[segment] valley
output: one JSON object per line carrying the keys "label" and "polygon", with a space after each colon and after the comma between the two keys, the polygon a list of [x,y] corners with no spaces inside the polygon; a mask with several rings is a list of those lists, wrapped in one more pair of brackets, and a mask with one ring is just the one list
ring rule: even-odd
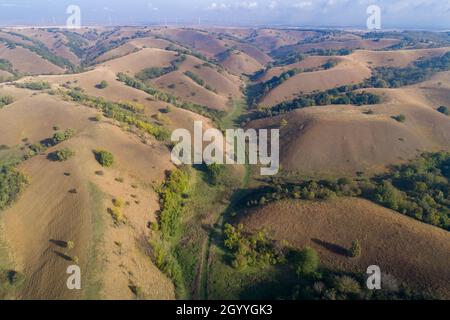
{"label": "valley", "polygon": [[[375,33],[350,30],[251,28],[102,27],[71,30],[54,28],[0,28],[0,299],[103,299],[107,300],[238,299],[449,299],[450,155],[450,40],[448,33],[405,31]],[[259,165],[175,165],[171,160],[173,130],[186,128],[193,138],[195,121],[201,121],[204,129],[280,129],[280,170],[276,176],[262,176]],[[379,265],[386,280],[381,291],[371,291],[364,286],[367,266]],[[67,266],[79,265],[82,272],[82,290],[69,290],[66,286]]]}

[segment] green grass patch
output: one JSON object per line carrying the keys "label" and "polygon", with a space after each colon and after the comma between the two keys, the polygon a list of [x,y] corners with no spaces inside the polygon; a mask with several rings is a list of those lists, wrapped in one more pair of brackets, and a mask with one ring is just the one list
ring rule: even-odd
{"label": "green grass patch", "polygon": [[91,206],[92,209],[91,214],[92,235],[89,248],[88,267],[85,269],[88,271],[87,278],[87,282],[83,293],[84,299],[91,300],[96,300],[101,299],[101,292],[103,284],[102,282],[103,268],[104,263],[101,257],[101,244],[102,244],[105,226],[104,214],[104,207],[103,202],[105,197],[101,190],[94,183],[89,183],[89,190]]}

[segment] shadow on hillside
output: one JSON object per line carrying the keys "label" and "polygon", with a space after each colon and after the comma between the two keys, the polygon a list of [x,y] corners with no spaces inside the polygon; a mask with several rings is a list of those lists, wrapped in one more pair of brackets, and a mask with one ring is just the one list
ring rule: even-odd
{"label": "shadow on hillside", "polygon": [[67,261],[72,261],[72,258],[69,256],[58,251],[54,250],[53,252],[58,256],[62,258]]}
{"label": "shadow on hillside", "polygon": [[288,267],[276,267],[273,271],[267,274],[262,274],[250,276],[249,277],[254,278],[250,285],[244,287],[239,295],[239,299],[246,300],[267,300],[286,299],[290,299],[298,282],[298,278]]}
{"label": "shadow on hillside", "polygon": [[314,239],[310,239],[315,243],[332,252],[339,255],[348,256],[349,254],[348,249],[345,248],[341,246],[331,243],[317,239],[313,238]]}
{"label": "shadow on hillside", "polygon": [[67,243],[66,241],[51,239],[50,238],[49,242],[56,245],[57,246],[63,248],[67,248]]}

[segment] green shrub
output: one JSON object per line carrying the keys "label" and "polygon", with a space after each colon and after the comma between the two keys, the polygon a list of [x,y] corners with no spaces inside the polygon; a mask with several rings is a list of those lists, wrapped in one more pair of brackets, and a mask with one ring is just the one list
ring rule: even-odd
{"label": "green shrub", "polygon": [[96,87],[98,89],[104,89],[108,87],[108,82],[104,80],[102,81],[94,87]]}
{"label": "green shrub", "polygon": [[6,96],[0,96],[0,108],[10,104],[14,102],[14,97],[8,95]]}
{"label": "green shrub", "polygon": [[15,201],[27,183],[26,177],[11,166],[5,166],[0,165],[0,210],[5,209]]}
{"label": "green shrub", "polygon": [[150,67],[152,68],[147,68],[141,71],[137,74],[136,73],[136,78],[142,81],[147,81],[156,78],[161,77],[161,76],[166,74],[172,70],[171,68],[170,68]]}
{"label": "green shrub", "polygon": [[15,83],[16,87],[26,89],[38,91],[42,90],[46,90],[51,88],[51,86],[48,82],[44,81],[36,81],[34,82],[29,82],[19,83]]}
{"label": "green shrub", "polygon": [[232,266],[237,269],[241,269],[247,266],[256,267],[270,265],[274,265],[284,260],[284,256],[283,253],[276,249],[274,242],[269,239],[266,231],[262,230],[252,234],[244,232],[244,227],[241,223],[236,227],[230,224],[226,224],[224,228],[224,236],[225,234],[224,244],[227,249],[231,251],[233,257]]}
{"label": "green shrub", "polygon": [[440,106],[437,110],[439,112],[448,116],[450,115],[450,109],[448,107],[444,106]]}
{"label": "green shrub", "polygon": [[225,165],[219,165],[221,164],[212,163],[214,164],[206,165],[209,181],[212,185],[216,185],[219,184],[222,179],[224,174],[225,174]]}
{"label": "green shrub", "polygon": [[53,144],[56,145],[71,138],[76,134],[76,130],[69,128],[62,132],[60,131],[56,132],[53,136]]}
{"label": "green shrub", "polygon": [[95,150],[94,153],[96,160],[104,167],[110,167],[112,166],[114,162],[114,158],[113,154],[107,151],[103,150]]}
{"label": "green shrub", "polygon": [[157,190],[160,198],[161,208],[159,215],[159,222],[163,238],[172,237],[176,235],[179,229],[180,219],[184,209],[183,204],[184,201],[183,196],[187,191],[189,183],[189,176],[183,169],[177,169],[170,172],[167,177],[165,183]]}
{"label": "green shrub", "polygon": [[172,61],[171,60],[171,65],[168,67],[153,67],[147,68],[141,71],[137,74],[136,73],[136,78],[140,80],[145,82],[149,80],[157,78],[174,71],[178,70],[179,66],[182,62],[186,60],[186,55],[182,54],[184,55],[179,55],[177,58]]}
{"label": "green shrub", "polygon": [[118,198],[114,198],[113,201],[112,200],[114,206],[118,208],[122,208],[124,205],[124,201],[122,199]]}
{"label": "green shrub", "polygon": [[116,225],[122,224],[126,222],[126,219],[122,211],[119,207],[113,207],[108,210],[112,217]]}
{"label": "green shrub", "polygon": [[[363,105],[372,105],[380,103],[381,99],[378,95],[368,92],[363,91],[358,93],[354,90],[359,89],[360,85],[349,85],[347,86],[343,86],[325,91],[302,95],[290,101],[284,101],[270,108],[265,108],[257,112],[255,116],[259,118],[275,116],[279,115],[298,109],[314,106],[339,105],[344,105],[348,104],[360,106]],[[255,104],[255,101],[250,101],[249,103]]]}
{"label": "green shrub", "polygon": [[294,265],[297,275],[302,276],[308,276],[314,274],[318,270],[319,264],[319,258],[315,250],[309,247],[307,247],[301,251],[296,253],[294,259]]}
{"label": "green shrub", "polygon": [[349,255],[354,258],[356,258],[360,257],[361,253],[361,246],[359,240],[354,240],[349,250]]}
{"label": "green shrub", "polygon": [[75,245],[74,241],[68,240],[70,241],[67,241],[66,247],[68,250],[72,250],[75,246]]}
{"label": "green shrub", "polygon": [[[105,117],[113,119],[121,123],[122,124],[133,125],[142,130],[154,136],[157,140],[164,141],[169,139],[170,133],[166,128],[149,123],[148,118],[144,115],[142,115],[144,106],[136,103],[131,103],[127,102],[123,103],[118,103],[110,102],[100,98],[88,96],[79,91],[73,90],[67,94],[63,93],[63,96],[71,99],[79,103],[102,111]],[[119,78],[128,76],[121,75],[120,74]]]}
{"label": "green shrub", "polygon": [[12,73],[13,66],[10,61],[9,61],[5,59],[0,59],[0,70],[7,71]]}
{"label": "green shrub", "polygon": [[335,280],[335,287],[337,291],[343,294],[357,294],[361,291],[360,284],[356,280],[351,277],[344,275],[345,276],[336,277]]}
{"label": "green shrub", "polygon": [[25,280],[25,276],[22,274],[16,271],[12,270],[0,270],[0,298],[3,299],[8,293],[11,290],[17,289],[19,287],[23,284]]}
{"label": "green shrub", "polygon": [[54,153],[54,157],[57,161],[61,162],[66,161],[72,157],[75,156],[75,152],[67,148],[64,148],[59,150]]}
{"label": "green shrub", "polygon": [[190,71],[186,71],[184,74],[188,77],[190,78],[199,85],[203,87],[204,85],[205,87],[205,83],[204,80],[203,80],[196,75],[192,72]]}
{"label": "green shrub", "polygon": [[401,123],[404,123],[406,120],[406,116],[403,114],[399,114],[401,115],[393,116],[392,118]]}

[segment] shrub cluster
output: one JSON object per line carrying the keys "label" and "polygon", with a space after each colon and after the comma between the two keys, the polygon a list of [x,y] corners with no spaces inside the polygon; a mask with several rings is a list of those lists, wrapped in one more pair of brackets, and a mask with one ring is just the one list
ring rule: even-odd
{"label": "shrub cluster", "polygon": [[66,161],[72,157],[75,156],[75,152],[67,148],[63,148],[55,152],[53,155],[56,161],[62,162]]}
{"label": "shrub cluster", "polygon": [[12,204],[17,198],[27,183],[27,178],[21,173],[12,167],[10,166],[0,165],[0,211],[3,210]]}
{"label": "shrub cluster", "polygon": [[173,95],[164,92],[158,89],[152,87],[138,80],[123,73],[117,73],[118,80],[133,88],[146,92],[148,94],[153,96],[153,98],[159,101],[166,102],[174,105],[177,107],[191,111],[212,119],[220,128],[220,123],[222,118],[227,114],[222,111],[209,108],[205,106],[200,105],[189,102],[181,102]]}
{"label": "shrub cluster", "polygon": [[179,65],[186,60],[186,55],[184,54],[180,54],[175,60],[171,61],[171,65],[168,67],[153,67],[147,68],[143,70],[136,74],[136,78],[142,81],[146,82],[146,81],[160,77],[166,74],[170,73],[179,69]]}
{"label": "shrub cluster", "polygon": [[92,97],[88,96],[77,90],[71,90],[67,96],[72,100],[87,106],[101,110],[106,118],[110,118],[122,123],[135,126],[139,129],[144,131],[152,135],[157,139],[161,141],[165,141],[170,137],[170,133],[166,128],[149,123],[148,118],[142,114],[144,109],[144,108],[141,104],[128,102],[116,103],[107,101],[102,98]]}
{"label": "shrub cluster", "polygon": [[448,52],[440,57],[435,57],[428,59],[423,59],[416,62],[412,65],[404,68],[386,67],[381,67],[375,68],[374,67],[372,77],[365,81],[364,85],[368,87],[383,88],[395,88],[420,83],[430,78],[434,73],[450,70],[450,52]]}
{"label": "shrub cluster", "polygon": [[14,97],[8,95],[6,96],[0,96],[0,108],[1,108],[14,102]]}
{"label": "shrub cluster", "polygon": [[224,244],[227,249],[230,250],[232,257],[232,266],[237,269],[241,269],[247,266],[255,267],[269,265],[274,265],[283,261],[284,257],[283,253],[277,250],[276,243],[269,239],[266,231],[260,231],[254,234],[246,233],[242,224],[240,224],[236,227],[230,224],[226,224],[224,228],[224,233],[225,237]]}
{"label": "shrub cluster", "polygon": [[26,89],[38,91],[42,90],[46,90],[51,88],[51,86],[48,82],[44,81],[33,81],[35,82],[31,82],[17,83],[15,85],[16,87]]}
{"label": "shrub cluster", "polygon": [[350,85],[346,86],[343,86],[333,89],[301,96],[291,101],[286,101],[276,105],[271,108],[266,108],[258,111],[255,115],[259,118],[271,116],[275,116],[286,113],[293,110],[303,108],[314,106],[337,105],[371,105],[378,104],[382,101],[379,96],[365,91],[359,92],[353,91],[360,87],[357,85]]}
{"label": "shrub cluster", "polygon": [[189,175],[182,169],[177,169],[168,173],[165,183],[157,190],[159,195],[161,208],[159,214],[159,220],[160,228],[163,238],[164,239],[174,237],[177,233],[179,229],[180,220],[183,210],[185,195],[188,189],[189,181]]}
{"label": "shrub cluster", "polygon": [[386,174],[368,179],[353,180],[348,178],[342,178],[337,181],[310,181],[286,184],[274,184],[270,186],[255,190],[242,200],[241,205],[249,207],[266,205],[267,203],[284,199],[325,200],[343,196],[352,197],[363,197],[384,206],[427,223],[449,230],[450,228],[450,152],[440,152],[436,153],[426,153],[407,164],[394,167]]}

